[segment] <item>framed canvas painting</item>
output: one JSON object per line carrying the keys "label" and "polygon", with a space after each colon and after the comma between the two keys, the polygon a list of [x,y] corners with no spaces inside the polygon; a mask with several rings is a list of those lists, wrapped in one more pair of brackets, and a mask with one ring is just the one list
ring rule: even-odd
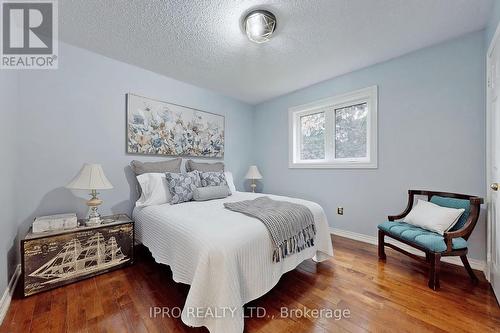
{"label": "framed canvas painting", "polygon": [[127,121],[126,145],[127,153],[132,154],[179,156],[222,158],[224,154],[224,132],[225,120],[224,116],[174,104],[148,98],[129,93],[127,97]]}

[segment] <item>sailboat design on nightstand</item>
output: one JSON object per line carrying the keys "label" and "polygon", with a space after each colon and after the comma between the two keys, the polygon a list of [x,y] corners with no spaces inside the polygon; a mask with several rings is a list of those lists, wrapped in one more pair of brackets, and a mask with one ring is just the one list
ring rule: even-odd
{"label": "sailboat design on nightstand", "polygon": [[115,266],[129,260],[122,252],[116,241],[115,237],[110,237],[107,242],[99,231],[92,235],[86,243],[82,246],[79,240],[75,238],[64,244],[63,249],[52,259],[28,276],[48,279],[43,284],[63,281],[78,276],[84,275]]}
{"label": "sailboat design on nightstand", "polygon": [[134,262],[134,223],[126,214],[118,214],[102,218],[104,223],[92,226],[85,225],[84,221],[80,221],[80,227],[69,230],[59,230],[42,233],[28,233],[21,242],[22,262],[22,273],[25,297],[31,295],[75,282],[130,265]]}

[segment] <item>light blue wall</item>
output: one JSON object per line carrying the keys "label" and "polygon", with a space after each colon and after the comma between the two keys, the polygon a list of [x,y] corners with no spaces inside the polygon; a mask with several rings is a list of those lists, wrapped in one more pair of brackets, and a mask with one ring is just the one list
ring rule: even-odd
{"label": "light blue wall", "polygon": [[491,41],[495,33],[496,29],[497,26],[500,20],[500,0],[495,0],[494,3],[489,21],[485,31],[486,37],[486,44],[485,42],[486,49],[488,48]]}
{"label": "light blue wall", "polygon": [[[480,31],[449,42],[425,49],[288,94],[257,106],[254,125],[256,130],[255,153],[256,161],[264,177],[262,184],[264,192],[300,197],[318,202],[325,209],[330,226],[358,233],[375,236],[378,224],[384,221],[387,215],[400,212],[405,207],[408,189],[432,189],[485,196],[485,81],[484,32]],[[351,170],[288,169],[288,108],[372,85],[379,85],[379,141],[378,170]],[[471,239],[471,257],[479,259],[485,259],[485,222],[484,213]],[[335,215],[337,206],[344,206],[344,216]]]}
{"label": "light blue wall", "polygon": [[17,244],[15,244],[15,240],[17,233],[16,212],[14,204],[16,157],[17,155],[16,146],[18,138],[16,130],[16,125],[18,94],[18,71],[12,71],[0,70],[0,133],[1,151],[2,157],[0,163],[0,182],[1,186],[0,195],[1,210],[0,231],[0,298],[3,293],[14,270],[17,259]]}
{"label": "light blue wall", "polygon": [[88,195],[82,192],[82,198],[77,198],[64,187],[77,173],[85,162],[100,163],[115,189],[102,191],[101,198],[105,201],[100,211],[105,214],[123,212],[130,214],[136,198],[134,178],[127,167],[132,159],[151,161],[162,159],[148,156],[133,156],[125,154],[125,94],[130,92],[219,114],[225,115],[226,129],[225,162],[228,170],[234,172],[236,185],[240,190],[243,185],[243,176],[252,160],[253,107],[233,99],[132,66],[102,56],[61,42],[59,48],[59,70],[21,72],[21,85],[19,130],[16,136],[19,159],[18,178],[22,178],[17,191],[16,209],[21,223],[20,234],[24,235],[34,216],[56,213],[77,212],[81,218],[87,213],[84,201]]}

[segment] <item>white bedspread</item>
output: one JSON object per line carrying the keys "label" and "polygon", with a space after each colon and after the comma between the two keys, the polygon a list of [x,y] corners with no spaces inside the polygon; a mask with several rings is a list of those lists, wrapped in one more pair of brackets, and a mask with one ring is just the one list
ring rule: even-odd
{"label": "white bedspread", "polygon": [[[289,201],[305,205],[313,212],[317,233],[314,247],[308,248],[277,263],[272,262],[272,244],[269,232],[259,220],[224,208],[222,203],[252,199],[264,195],[242,192],[237,192],[228,198],[203,202],[190,202],[173,205],[169,204],[136,208],[133,214],[136,224],[136,238],[148,247],[156,261],[171,266],[174,281],[191,285],[182,314],[182,321],[189,326],[206,326],[211,333],[243,333],[243,305],[248,302],[263,295],[274,287],[284,273],[293,269],[303,261],[312,258],[317,261],[322,261],[333,255],[332,245],[327,221],[323,209],[316,203],[299,199],[270,195],[272,199]],[[226,316],[219,318],[222,311],[226,311]]]}

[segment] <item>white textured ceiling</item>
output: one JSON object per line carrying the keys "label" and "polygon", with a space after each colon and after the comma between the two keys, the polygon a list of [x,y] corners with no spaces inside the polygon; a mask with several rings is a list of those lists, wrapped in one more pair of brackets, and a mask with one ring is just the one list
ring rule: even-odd
{"label": "white textured ceiling", "polygon": [[[258,103],[269,99],[351,71],[377,63],[441,41],[484,28],[494,0],[248,0],[63,0],[59,2],[60,38],[65,42],[183,81],[214,90],[252,104]],[[277,30],[273,39],[264,45],[251,43],[241,29],[241,18],[250,9],[266,8],[278,16]]]}

